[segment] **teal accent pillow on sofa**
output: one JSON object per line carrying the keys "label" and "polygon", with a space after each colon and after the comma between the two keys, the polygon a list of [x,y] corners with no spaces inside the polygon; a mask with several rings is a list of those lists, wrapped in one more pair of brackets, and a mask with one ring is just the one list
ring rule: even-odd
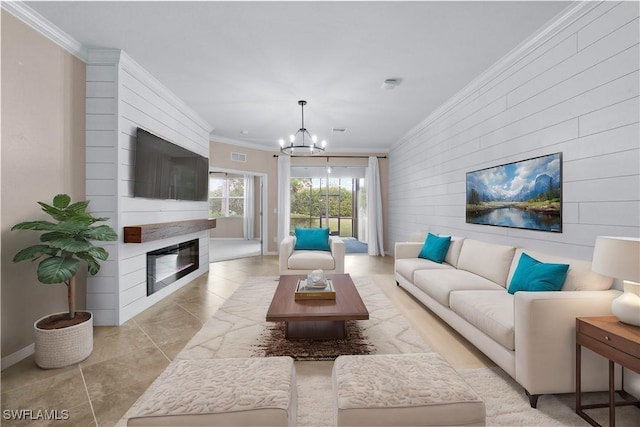
{"label": "teal accent pillow on sofa", "polygon": [[428,234],[423,247],[418,257],[430,260],[438,263],[442,263],[446,256],[451,240],[451,236],[437,236],[429,232]]}
{"label": "teal accent pillow on sofa", "polygon": [[518,291],[558,291],[562,289],[569,268],[569,264],[561,264],[543,263],[535,259],[523,252],[511,280],[508,291],[511,295]]}
{"label": "teal accent pillow on sofa", "polygon": [[329,228],[295,228],[295,233],[296,239],[295,250],[317,250],[330,251],[329,240]]}

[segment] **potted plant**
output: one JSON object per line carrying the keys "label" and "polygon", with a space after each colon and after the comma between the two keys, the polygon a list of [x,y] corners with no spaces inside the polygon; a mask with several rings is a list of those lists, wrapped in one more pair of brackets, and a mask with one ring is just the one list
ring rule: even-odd
{"label": "potted plant", "polygon": [[109,225],[93,225],[97,222],[105,221],[109,218],[97,218],[86,212],[89,201],[71,202],[70,195],[58,194],[53,199],[53,205],[38,202],[44,212],[50,215],[54,221],[32,221],[22,222],[13,226],[11,230],[30,230],[43,232],[40,237],[41,244],[30,246],[18,252],[13,259],[14,262],[29,260],[40,260],[37,269],[37,279],[44,284],[59,284],[63,283],[67,286],[68,312],[58,313],[45,316],[34,323],[35,339],[35,363],[42,368],[58,368],[79,362],[85,359],[91,354],[93,347],[93,321],[91,312],[76,312],[75,295],[76,274],[84,261],[91,276],[97,274],[101,267],[99,262],[107,259],[109,255],[104,248],[95,246],[91,241],[117,241],[117,234]]}

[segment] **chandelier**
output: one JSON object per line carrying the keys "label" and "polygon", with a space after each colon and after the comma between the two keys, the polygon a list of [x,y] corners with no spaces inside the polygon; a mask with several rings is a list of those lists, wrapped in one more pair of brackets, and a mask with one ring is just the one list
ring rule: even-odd
{"label": "chandelier", "polygon": [[302,118],[302,123],[300,128],[296,133],[289,136],[289,144],[285,143],[284,139],[280,139],[281,152],[288,155],[314,155],[325,151],[326,141],[324,140],[317,146],[317,135],[312,136],[304,126],[304,106],[308,103],[304,100],[299,100],[297,104],[301,106]]}

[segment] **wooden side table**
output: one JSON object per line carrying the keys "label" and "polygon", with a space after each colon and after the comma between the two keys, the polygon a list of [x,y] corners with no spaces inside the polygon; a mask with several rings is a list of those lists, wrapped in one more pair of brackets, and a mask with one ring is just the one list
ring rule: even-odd
{"label": "wooden side table", "polygon": [[[576,413],[595,427],[601,425],[583,411],[587,409],[609,407],[609,427],[615,427],[615,407],[633,405],[640,406],[640,400],[627,400],[619,402],[615,402],[614,364],[617,363],[622,366],[640,374],[640,327],[619,322],[615,316],[605,316],[601,317],[582,317],[576,319]],[[581,350],[583,346],[609,360],[609,401],[605,403],[582,405],[581,400]],[[621,389],[620,394],[624,399],[628,395]]]}

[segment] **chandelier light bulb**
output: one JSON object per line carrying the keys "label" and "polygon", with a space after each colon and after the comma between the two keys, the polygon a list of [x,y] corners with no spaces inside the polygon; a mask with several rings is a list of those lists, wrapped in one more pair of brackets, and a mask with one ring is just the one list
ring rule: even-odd
{"label": "chandelier light bulb", "polygon": [[323,140],[321,143],[321,145],[323,149],[325,148],[327,143],[326,140]]}
{"label": "chandelier light bulb", "polygon": [[284,143],[285,143],[284,139],[280,139],[279,142],[281,148],[284,147]]}
{"label": "chandelier light bulb", "polygon": [[294,143],[295,139],[295,137],[292,133],[289,137],[290,142],[293,143]]}
{"label": "chandelier light bulb", "polygon": [[317,137],[315,134],[312,136],[312,140],[314,144],[316,143],[318,138]]}

